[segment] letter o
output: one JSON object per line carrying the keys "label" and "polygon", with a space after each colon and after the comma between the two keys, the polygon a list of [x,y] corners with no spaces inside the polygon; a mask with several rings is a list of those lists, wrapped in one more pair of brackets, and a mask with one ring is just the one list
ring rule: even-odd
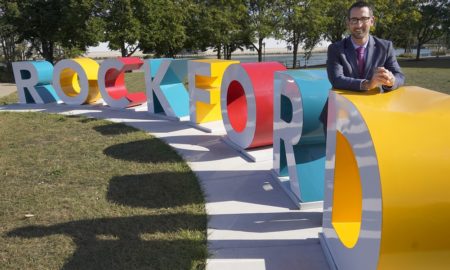
{"label": "letter o", "polygon": [[273,142],[273,84],[275,71],[282,71],[287,69],[278,62],[266,62],[264,63],[253,63],[233,64],[228,67],[224,74],[221,86],[221,100],[222,116],[227,135],[229,139],[243,149],[271,145]]}
{"label": "letter o", "polygon": [[56,92],[60,99],[65,103],[71,105],[78,105],[88,103],[93,103],[100,98],[100,94],[97,81],[97,75],[99,67],[98,63],[91,59],[87,58],[77,58],[75,59],[65,59],[60,61],[54,66],[53,79],[53,85]]}

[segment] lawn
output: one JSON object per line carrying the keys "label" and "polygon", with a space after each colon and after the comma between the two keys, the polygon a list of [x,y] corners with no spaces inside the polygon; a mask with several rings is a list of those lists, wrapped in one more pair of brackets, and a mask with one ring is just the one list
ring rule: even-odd
{"label": "lawn", "polygon": [[195,175],[184,161],[168,146],[158,139],[128,126],[101,120],[39,113],[16,113],[0,112],[0,176],[1,180],[0,197],[0,269],[203,269],[207,258],[206,235],[207,219],[204,206],[204,198]]}
{"label": "lawn", "polygon": [[445,93],[450,95],[450,57],[442,57],[438,58],[429,58],[417,61],[415,60],[399,60],[399,63],[406,77],[406,85],[414,85]]}

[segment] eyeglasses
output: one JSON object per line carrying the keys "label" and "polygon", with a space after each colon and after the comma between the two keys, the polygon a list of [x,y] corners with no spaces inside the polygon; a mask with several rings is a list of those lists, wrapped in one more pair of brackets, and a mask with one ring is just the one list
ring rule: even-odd
{"label": "eyeglasses", "polygon": [[371,18],[372,17],[364,17],[358,18],[354,17],[349,19],[350,24],[359,24],[357,23],[362,22],[364,24],[368,22]]}

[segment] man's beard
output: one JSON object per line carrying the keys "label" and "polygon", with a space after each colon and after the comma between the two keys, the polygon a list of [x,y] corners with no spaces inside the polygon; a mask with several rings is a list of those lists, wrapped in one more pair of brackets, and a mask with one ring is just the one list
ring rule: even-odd
{"label": "man's beard", "polygon": [[351,31],[351,36],[355,39],[363,39],[368,36],[368,35],[369,34],[364,31],[359,31],[357,32],[353,31],[352,33]]}

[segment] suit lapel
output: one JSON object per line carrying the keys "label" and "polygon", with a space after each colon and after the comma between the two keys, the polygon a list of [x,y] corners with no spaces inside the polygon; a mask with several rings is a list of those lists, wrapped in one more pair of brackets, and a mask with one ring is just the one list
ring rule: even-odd
{"label": "suit lapel", "polygon": [[374,67],[372,62],[374,53],[375,54],[376,49],[375,42],[372,36],[369,36],[369,41],[367,47],[368,52],[367,53],[367,57],[365,61],[364,76],[364,78],[369,79],[368,76],[373,73],[373,69],[377,67]]}
{"label": "suit lapel", "polygon": [[344,43],[345,49],[346,58],[347,58],[352,68],[352,72],[351,77],[357,78],[359,77],[357,63],[356,53],[353,45],[350,39],[352,37],[347,37],[349,38],[346,38]]}

